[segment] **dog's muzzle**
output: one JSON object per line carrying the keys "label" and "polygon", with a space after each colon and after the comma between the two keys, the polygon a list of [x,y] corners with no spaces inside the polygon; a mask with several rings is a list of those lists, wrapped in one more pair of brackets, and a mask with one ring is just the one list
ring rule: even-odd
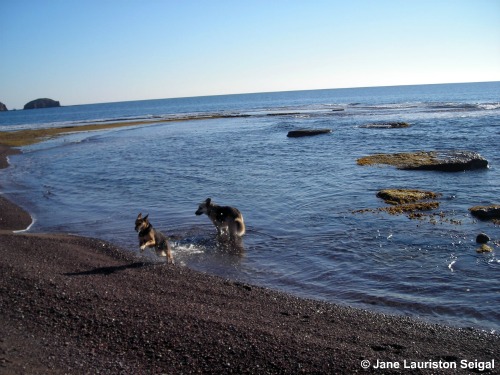
{"label": "dog's muzzle", "polygon": [[198,215],[198,216],[203,214],[204,213],[200,210],[198,210],[194,213],[197,215]]}

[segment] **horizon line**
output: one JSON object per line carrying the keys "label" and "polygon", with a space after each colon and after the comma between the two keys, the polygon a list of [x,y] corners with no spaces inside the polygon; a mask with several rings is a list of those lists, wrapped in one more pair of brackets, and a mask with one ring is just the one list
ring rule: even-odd
{"label": "horizon line", "polygon": [[[88,105],[120,103],[135,102],[157,100],[170,100],[179,99],[196,98],[241,95],[253,95],[262,94],[281,93],[290,92],[313,91],[341,90],[358,89],[382,88],[397,87],[420,86],[466,84],[491,83],[500,83],[500,80],[494,80],[492,81],[477,81],[455,82],[426,83],[416,84],[407,84],[363,86],[338,87],[307,89],[280,90],[274,91],[237,92],[233,93],[215,94],[179,96],[177,97],[152,98],[144,99],[131,99],[115,101],[91,102],[87,103],[69,104],[61,105],[61,107],[80,106]],[[7,111],[23,110],[21,108],[12,108]],[[62,101],[59,99],[52,99],[60,102]],[[42,98],[32,99],[37,100]],[[0,101],[0,103],[6,104]]]}

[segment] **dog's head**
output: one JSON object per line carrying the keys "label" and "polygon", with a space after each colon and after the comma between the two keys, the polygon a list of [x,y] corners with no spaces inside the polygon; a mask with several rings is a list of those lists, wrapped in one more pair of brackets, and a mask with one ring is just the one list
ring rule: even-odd
{"label": "dog's head", "polygon": [[142,213],[140,213],[137,218],[135,222],[135,230],[138,232],[148,227],[149,223],[148,218],[149,215],[148,214],[144,217],[142,217]]}
{"label": "dog's head", "polygon": [[194,213],[197,215],[207,214],[208,216],[208,211],[211,204],[211,198],[207,198],[206,200],[199,205],[198,210]]}

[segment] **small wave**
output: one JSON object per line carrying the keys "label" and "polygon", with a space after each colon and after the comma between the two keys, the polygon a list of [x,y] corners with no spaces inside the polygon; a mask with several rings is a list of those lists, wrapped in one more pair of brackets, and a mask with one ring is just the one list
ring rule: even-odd
{"label": "small wave", "polygon": [[481,103],[483,104],[478,104],[479,109],[490,110],[500,109],[500,103]]}
{"label": "small wave", "polygon": [[427,108],[438,109],[465,109],[463,110],[470,109],[477,109],[477,105],[473,104],[465,103],[455,103],[452,102],[448,103],[430,103]]}
{"label": "small wave", "polygon": [[456,256],[452,255],[450,261],[449,265],[448,263],[448,268],[451,272],[455,272],[454,268],[453,267],[456,262],[457,262],[458,258]]}
{"label": "small wave", "polygon": [[358,103],[353,103],[348,105],[348,107],[353,107],[353,109],[360,110],[380,111],[389,110],[397,110],[414,109],[420,107],[422,103],[395,103],[379,104],[375,105]]}
{"label": "small wave", "polygon": [[32,228],[36,221],[36,218],[34,216],[30,214],[31,219],[31,223],[29,224],[27,228],[19,230],[14,230],[13,233],[24,233],[30,231],[31,227]]}
{"label": "small wave", "polygon": [[2,126],[2,131],[10,131],[62,127],[75,127],[93,124],[131,123],[138,122],[146,124],[160,122],[197,120],[227,118],[263,117],[284,116],[300,118],[304,118],[336,114],[340,114],[347,110],[359,112],[369,111],[375,113],[379,111],[394,111],[398,112],[407,110],[438,111],[475,111],[500,109],[500,102],[473,103],[453,102],[417,102],[369,104],[354,102],[349,104],[333,103],[312,104],[268,107],[267,108],[229,111],[217,111],[174,113],[155,114],[149,113],[132,116],[121,116],[99,117],[76,120],[67,120]]}
{"label": "small wave", "polygon": [[205,251],[205,247],[203,246],[198,245],[194,244],[185,244],[173,243],[173,250],[178,252],[182,252],[184,254],[203,254]]}
{"label": "small wave", "polygon": [[500,103],[466,103],[446,102],[441,103],[429,103],[427,107],[431,109],[444,110],[494,110],[500,108]]}

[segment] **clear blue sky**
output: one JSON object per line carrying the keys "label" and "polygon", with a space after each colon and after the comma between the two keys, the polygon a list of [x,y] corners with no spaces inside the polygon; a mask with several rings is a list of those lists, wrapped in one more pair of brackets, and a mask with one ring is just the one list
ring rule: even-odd
{"label": "clear blue sky", "polygon": [[169,0],[0,0],[0,99],[9,109],[20,108],[30,100],[46,97],[61,101],[62,105],[218,94],[351,87],[458,82],[500,81],[500,0],[247,0]]}

